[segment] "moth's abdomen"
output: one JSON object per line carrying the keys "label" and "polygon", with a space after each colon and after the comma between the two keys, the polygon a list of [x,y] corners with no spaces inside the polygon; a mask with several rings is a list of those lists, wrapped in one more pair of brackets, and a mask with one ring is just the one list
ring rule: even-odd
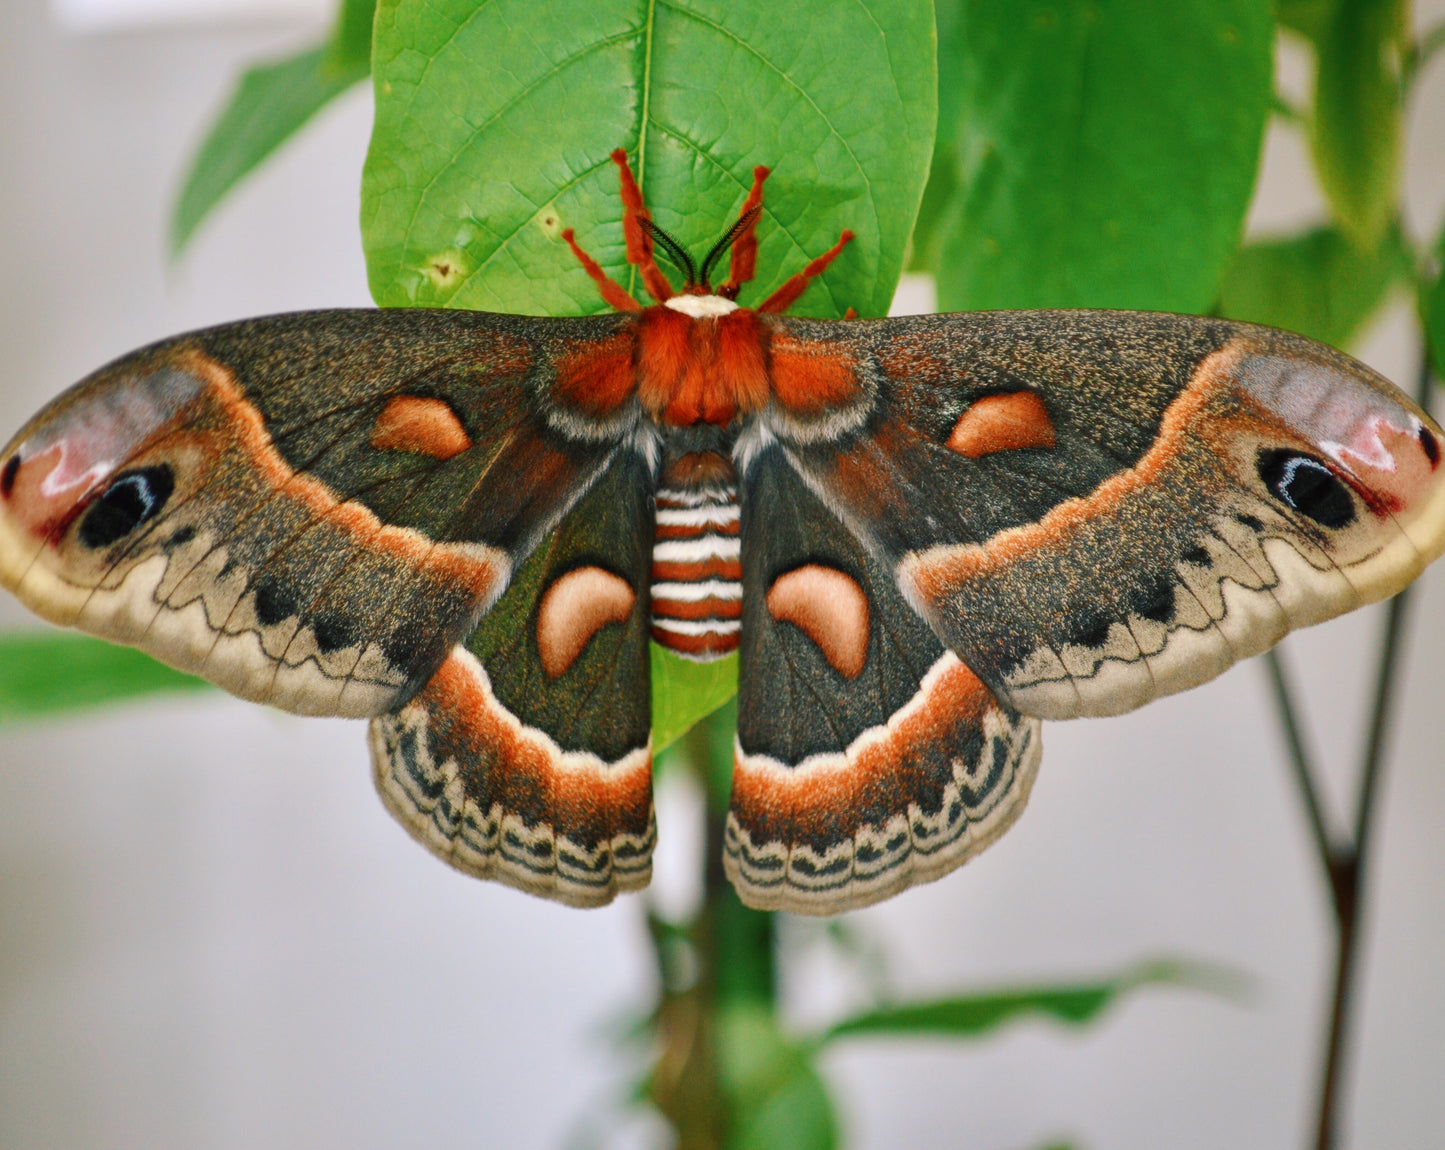
{"label": "moth's abdomen", "polygon": [[736,485],[729,484],[692,488],[662,488],[657,492],[654,548],[651,575],[651,634],[655,642],[691,660],[707,661],[719,658],[738,648],[741,616],[741,577],[739,519]]}

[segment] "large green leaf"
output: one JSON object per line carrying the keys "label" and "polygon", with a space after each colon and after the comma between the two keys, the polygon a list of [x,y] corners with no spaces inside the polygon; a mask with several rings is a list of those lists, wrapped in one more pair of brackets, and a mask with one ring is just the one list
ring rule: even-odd
{"label": "large green leaf", "polygon": [[830,246],[844,226],[857,233],[853,246],[804,297],[799,312],[883,314],[890,302],[926,174],[935,118],[933,19],[929,0],[803,0],[785,5],[766,0],[561,0],[540,9],[532,0],[387,0],[378,11],[375,52],[376,123],[363,181],[363,230],[373,294],[382,305],[439,305],[542,314],[577,314],[602,310],[597,292],[557,235],[567,226],[614,277],[641,294],[624,261],[616,171],[607,155],[618,146],[628,149],[657,222],[694,252],[706,248],[729,226],[750,185],[755,164],[773,168],[762,222],[755,299]]}
{"label": "large green leaf", "polygon": [[[608,153],[626,147],[658,224],[699,255],[730,226],[760,164],[772,168],[759,235],[757,282],[743,298],[757,300],[831,245],[845,226],[858,238],[801,300],[797,311],[820,315],[883,314],[890,303],[926,175],[935,122],[934,24],[929,0],[804,0],[784,6],[768,0],[559,0],[540,12],[532,0],[382,0],[375,29],[376,122],[363,180],[363,235],[373,296],[384,306],[424,305],[557,315],[602,311],[597,290],[559,237],[565,227],[637,298],[644,294],[624,259],[618,177]],[[660,656],[653,661],[659,746],[712,710],[732,687],[733,664],[709,667]]]}
{"label": "large green leaf", "polygon": [[344,0],[333,35],[327,44],[246,70],[195,155],[172,214],[170,244],[173,256],[181,253],[205,217],[233,187],[311,119],[318,110],[368,75],[371,21],[376,0]]}
{"label": "large green leaf", "polygon": [[1361,246],[1367,248],[1379,243],[1397,213],[1401,155],[1401,72],[1405,6],[1402,0],[1343,0],[1319,41],[1311,144],[1316,171],[1337,222]]}
{"label": "large green leaf", "polygon": [[1271,94],[1273,24],[1268,0],[1091,0],[945,0],[959,6],[952,36],[939,53],[957,57],[957,69],[939,65],[943,83],[954,75],[960,91],[939,95],[943,114],[957,100],[954,145],[957,187],[932,247],[941,307],[952,309],[1046,306],[1107,306],[1199,311],[1211,306],[1238,239],[1252,190]]}
{"label": "large green leaf", "polygon": [[1075,1026],[1090,1022],[1127,992],[1149,984],[1168,983],[1239,996],[1245,984],[1239,975],[1222,968],[1165,960],[1147,963],[1112,978],[1092,983],[1038,988],[1011,988],[989,993],[886,1006],[864,1012],[835,1024],[820,1039],[825,1043],[844,1037],[865,1035],[979,1037],[1023,1016],[1040,1015]]}
{"label": "large green leaf", "polygon": [[146,695],[208,688],[202,680],[164,666],[141,652],[69,632],[19,632],[0,635],[0,720],[53,714]]}
{"label": "large green leaf", "polygon": [[1390,230],[1374,248],[1362,251],[1336,227],[1322,227],[1296,235],[1251,242],[1243,246],[1221,287],[1220,310],[1226,317],[1279,326],[1343,348],[1382,304],[1391,287],[1411,275],[1411,262],[1396,233]]}

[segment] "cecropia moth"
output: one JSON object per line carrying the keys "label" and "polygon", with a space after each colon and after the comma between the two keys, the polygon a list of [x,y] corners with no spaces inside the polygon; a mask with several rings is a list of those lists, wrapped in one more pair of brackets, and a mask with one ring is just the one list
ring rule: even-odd
{"label": "cecropia moth", "polygon": [[[1001,834],[1022,811],[1041,755],[1040,720],[1114,714],[1207,680],[1287,633],[1399,591],[1445,548],[1439,426],[1390,384],[1352,359],[1292,334],[1210,318],[1102,311],[1001,312],[831,321],[782,315],[849,237],[753,309],[734,302],[753,272],[764,168],[737,221],[695,273],[688,255],[654,225],[620,151],[627,256],[655,302],[641,307],[565,234],[615,313],[571,319],[428,310],[325,311],[244,321],[165,340],[108,365],[51,403],[0,454],[0,581],[41,616],[140,648],[242,696],[304,714],[368,717],[376,783],[387,806],[419,841],[456,868],[580,906],[646,885],[655,835],[650,782],[649,641],[698,661],[740,651],[739,714],[725,862],[743,900],[758,907],[833,914],[945,874]],[[658,268],[654,242],[688,275],[677,293]],[[714,290],[712,266],[727,253],[731,276]]]}

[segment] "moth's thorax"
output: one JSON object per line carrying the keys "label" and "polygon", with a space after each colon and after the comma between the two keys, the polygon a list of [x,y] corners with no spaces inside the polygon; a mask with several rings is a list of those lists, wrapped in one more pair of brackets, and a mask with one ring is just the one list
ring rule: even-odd
{"label": "moth's thorax", "polygon": [[736,650],[739,644],[742,593],[737,476],[722,437],[712,428],[702,427],[672,433],[665,449],[657,494],[651,577],[651,635],[657,643],[689,659],[708,662]]}
{"label": "moth's thorax", "polygon": [[672,305],[691,301],[706,302],[710,297],[680,296],[641,312],[636,332],[635,377],[637,398],[648,415],[661,425],[681,428],[702,422],[724,427],[740,415],[762,409],[770,393],[766,358],[771,328],[754,311],[742,308],[696,316]]}
{"label": "moth's thorax", "polygon": [[716,296],[683,295],[644,310],[637,321],[634,365],[635,393],[645,412],[664,427],[686,427],[701,423],[723,427],[774,402],[796,415],[816,416],[830,407],[848,403],[860,394],[857,366],[848,352],[795,339],[779,321]]}

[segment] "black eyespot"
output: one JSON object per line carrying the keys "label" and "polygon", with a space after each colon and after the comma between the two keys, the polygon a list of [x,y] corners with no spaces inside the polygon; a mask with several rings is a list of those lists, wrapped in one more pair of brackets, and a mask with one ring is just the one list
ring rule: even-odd
{"label": "black eyespot", "polygon": [[1181,553],[1181,558],[1184,562],[1203,567],[1209,567],[1212,561],[1209,552],[1203,546],[1195,545],[1190,547]]}
{"label": "black eyespot", "polygon": [[18,452],[8,460],[0,472],[0,497],[9,498],[21,463]]}
{"label": "black eyespot", "polygon": [[186,525],[177,529],[166,542],[167,548],[179,548],[193,540],[197,534],[196,528],[190,525]]}
{"label": "black eyespot", "polygon": [[323,655],[354,645],[358,642],[358,636],[349,622],[338,616],[326,614],[306,620],[312,631],[318,649]]}
{"label": "black eyespot", "polygon": [[[1418,433],[1418,439],[1432,467],[1437,466],[1440,460],[1441,452],[1437,439],[1429,429],[1422,425]],[[0,487],[3,487],[3,478],[0,478]]]}
{"label": "black eyespot", "polygon": [[1243,526],[1255,532],[1261,532],[1264,527],[1263,521],[1253,515],[1242,513],[1236,513],[1234,516],[1235,520]]}
{"label": "black eyespot", "polygon": [[297,615],[299,610],[295,597],[289,594],[271,582],[258,582],[254,588],[254,608],[257,620],[262,626],[270,627]]}
{"label": "black eyespot", "polygon": [[1098,616],[1091,619],[1082,620],[1075,633],[1075,641],[1083,646],[1097,648],[1102,646],[1107,640],[1112,623],[1111,619],[1105,616]]}
{"label": "black eyespot", "polygon": [[98,548],[116,542],[159,513],[173,492],[174,479],[171,467],[165,464],[120,473],[90,506],[81,521],[78,532],[81,542],[89,548]]}
{"label": "black eyespot", "polygon": [[1134,595],[1131,604],[1134,612],[1143,618],[1162,623],[1166,622],[1173,616],[1175,609],[1175,586],[1169,578],[1162,576],[1155,576]]}
{"label": "black eyespot", "polygon": [[1258,473],[1271,493],[1290,508],[1325,527],[1341,529],[1355,520],[1355,507],[1350,493],[1323,462],[1311,456],[1283,450],[1270,450],[1260,452],[1257,464]]}

